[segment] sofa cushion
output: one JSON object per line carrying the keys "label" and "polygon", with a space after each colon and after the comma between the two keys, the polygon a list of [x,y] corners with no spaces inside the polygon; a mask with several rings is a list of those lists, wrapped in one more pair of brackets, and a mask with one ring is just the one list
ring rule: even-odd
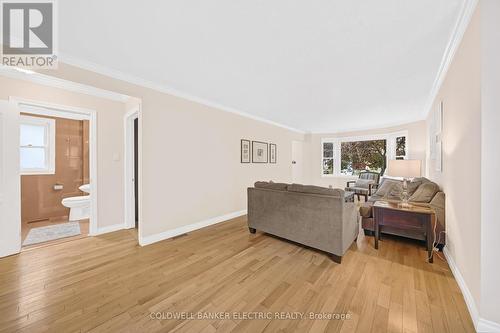
{"label": "sofa cushion", "polygon": [[328,188],[318,186],[308,185],[294,184],[290,184],[292,185],[288,185],[288,191],[292,192],[296,192],[314,194],[324,195],[337,196],[341,196],[342,194],[342,190],[338,189]]}
{"label": "sofa cushion", "polygon": [[375,195],[380,198],[382,198],[384,197],[391,191],[392,187],[396,185],[400,181],[392,179],[386,178],[382,178],[382,180],[377,190],[374,195]]}
{"label": "sofa cushion", "polygon": [[257,188],[267,189],[274,190],[286,191],[287,189],[288,184],[284,183],[278,183],[261,181],[257,181],[256,183],[255,181],[254,187]]}
{"label": "sofa cushion", "polygon": [[429,203],[439,190],[439,186],[435,183],[430,181],[425,183],[424,183],[420,186],[418,188],[409,199],[410,203],[411,202]]}
{"label": "sofa cushion", "polygon": [[[398,181],[398,183],[394,185],[390,191],[386,196],[387,199],[391,199],[396,200],[400,199],[402,197],[403,187],[403,181]],[[409,182],[408,183],[408,195],[410,196],[424,183],[428,182],[430,181],[425,178],[416,178]]]}
{"label": "sofa cushion", "polygon": [[[372,195],[379,200],[383,198],[391,200],[398,200],[401,198],[403,181],[398,179],[389,178],[383,177],[380,185],[376,192]],[[410,196],[416,191],[421,184],[426,183],[431,181],[423,177],[419,177],[414,179],[408,183],[408,192]]]}

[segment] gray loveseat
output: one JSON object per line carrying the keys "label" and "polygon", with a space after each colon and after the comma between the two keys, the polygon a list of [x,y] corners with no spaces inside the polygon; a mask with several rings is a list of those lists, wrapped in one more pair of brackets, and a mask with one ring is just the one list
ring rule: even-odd
{"label": "gray loveseat", "polygon": [[[445,244],[446,239],[444,231],[446,230],[445,221],[445,194],[442,192],[437,184],[424,177],[420,177],[414,179],[408,183],[409,200],[412,205],[422,206],[432,208],[436,213],[437,222],[436,227],[436,240],[438,248],[442,249]],[[399,202],[402,190],[402,181],[388,178],[383,178],[376,192],[360,208],[361,222],[365,235],[373,235],[374,231],[373,204],[377,201]],[[408,230],[389,226],[385,228],[384,233],[413,238],[420,239],[420,233],[416,233]]]}
{"label": "gray loveseat", "polygon": [[334,261],[340,263],[342,257],[357,237],[359,230],[357,210],[353,202],[345,202],[344,190],[295,184],[257,182],[254,187],[248,188],[248,225],[250,232],[254,233],[258,230],[264,232],[329,253]]}

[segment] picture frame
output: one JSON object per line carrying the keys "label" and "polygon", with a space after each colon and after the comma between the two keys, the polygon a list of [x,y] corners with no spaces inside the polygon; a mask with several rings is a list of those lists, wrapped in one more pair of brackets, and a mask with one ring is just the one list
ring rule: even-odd
{"label": "picture frame", "polygon": [[443,103],[442,100],[432,112],[430,118],[428,134],[429,132],[429,143],[430,159],[434,161],[438,160],[438,146],[443,128]]}
{"label": "picture frame", "polygon": [[252,141],[252,163],[268,163],[268,143],[264,142],[256,141]]}
{"label": "picture frame", "polygon": [[277,145],[272,143],[270,143],[269,146],[269,163],[274,164],[278,163],[277,162]]}
{"label": "picture frame", "polygon": [[241,139],[240,143],[241,157],[240,162],[243,163],[250,163],[251,161],[251,140]]}

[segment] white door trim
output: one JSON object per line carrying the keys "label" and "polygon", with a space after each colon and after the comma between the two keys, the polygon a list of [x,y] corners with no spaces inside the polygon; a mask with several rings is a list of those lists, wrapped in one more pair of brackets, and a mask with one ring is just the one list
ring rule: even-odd
{"label": "white door trim", "polygon": [[[21,248],[21,225],[20,192],[20,178],[13,176],[19,173],[19,127],[15,126],[19,121],[19,113],[12,103],[4,100],[0,100],[1,109],[0,112],[0,258],[19,253]],[[15,145],[10,144],[14,141]]]}
{"label": "white door trim", "polygon": [[89,226],[89,235],[92,236],[98,234],[98,191],[97,158],[97,112],[94,110],[45,102],[17,97],[10,96],[9,101],[14,102],[19,108],[21,104],[45,109],[44,110],[37,112],[33,110],[28,111],[31,113],[37,113],[41,115],[53,116],[58,117],[63,117],[66,113],[66,118],[84,120],[89,120],[89,172],[91,195],[91,216]]}
{"label": "white door trim", "polygon": [[[139,119],[140,111],[140,104],[138,107],[126,113],[124,117],[124,131],[125,135],[124,140],[124,160],[125,164],[124,169],[125,174],[124,177],[125,181],[124,182],[125,187],[124,190],[124,205],[125,227],[127,229],[135,228],[135,195],[134,162],[134,120]],[[140,214],[142,209],[139,209],[139,222],[141,221]],[[141,228],[141,223],[138,223],[139,233]],[[141,186],[140,178],[139,180],[139,186]],[[139,155],[140,153],[140,145],[139,143]],[[139,196],[139,206],[140,204],[140,194]],[[140,119],[139,121],[139,129],[140,127]],[[140,136],[139,134],[138,140],[140,140]],[[140,158],[139,163],[140,165]]]}

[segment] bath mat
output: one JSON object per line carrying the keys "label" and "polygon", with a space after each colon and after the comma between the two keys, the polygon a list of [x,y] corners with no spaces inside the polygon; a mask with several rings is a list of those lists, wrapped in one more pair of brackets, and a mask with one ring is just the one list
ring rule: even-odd
{"label": "bath mat", "polygon": [[58,239],[63,238],[74,236],[81,234],[80,228],[80,224],[77,222],[69,222],[50,226],[40,227],[31,229],[23,243],[23,246],[31,245],[45,242]]}

